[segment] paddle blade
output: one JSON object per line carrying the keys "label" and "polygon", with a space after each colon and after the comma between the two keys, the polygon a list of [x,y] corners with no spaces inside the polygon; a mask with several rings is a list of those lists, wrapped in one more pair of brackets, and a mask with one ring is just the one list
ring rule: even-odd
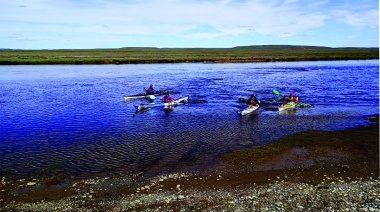
{"label": "paddle blade", "polygon": [[280,95],[280,92],[274,89],[273,92],[274,93],[278,95]]}
{"label": "paddle blade", "polygon": [[149,98],[153,100],[153,99],[157,98],[153,95],[150,95]]}
{"label": "paddle blade", "polygon": [[312,105],[304,103],[298,102],[299,107],[302,108],[308,108],[312,107]]}

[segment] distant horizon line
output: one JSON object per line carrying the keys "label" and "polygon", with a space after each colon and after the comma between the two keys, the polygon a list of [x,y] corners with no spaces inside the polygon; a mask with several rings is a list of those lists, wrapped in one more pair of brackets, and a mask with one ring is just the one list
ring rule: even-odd
{"label": "distant horizon line", "polygon": [[338,49],[342,48],[363,49],[379,49],[379,47],[348,47],[350,46],[344,47],[331,47],[327,46],[305,45],[301,45],[279,44],[264,44],[262,45],[248,45],[244,46],[224,47],[159,47],[147,46],[145,47],[141,46],[113,47],[107,48],[109,47],[105,47],[83,48],[48,48],[34,49],[12,48],[0,48],[0,50],[90,50],[111,49],[121,49],[128,48],[155,49],[232,49],[236,48],[257,47],[300,47],[325,48]]}

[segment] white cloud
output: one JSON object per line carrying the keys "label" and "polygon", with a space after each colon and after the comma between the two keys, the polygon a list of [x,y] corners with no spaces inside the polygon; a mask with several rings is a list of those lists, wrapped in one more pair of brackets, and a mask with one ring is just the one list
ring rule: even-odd
{"label": "white cloud", "polygon": [[377,10],[371,10],[355,13],[351,11],[345,10],[335,10],[337,11],[333,11],[333,15],[340,21],[342,22],[353,26],[362,27],[368,26],[373,27],[378,27],[379,23],[379,11]]}
{"label": "white cloud", "polygon": [[[297,31],[307,28],[320,26],[325,18],[324,16],[311,11],[305,12],[299,10],[302,8],[295,8],[292,4],[298,1],[290,0],[285,4],[280,4],[276,1],[245,1],[241,2],[227,1],[215,1],[183,2],[172,0],[163,2],[158,0],[144,1],[91,1],[91,4],[84,5],[83,1],[80,5],[74,4],[77,1],[54,1],[54,3],[45,4],[44,1],[35,1],[29,1],[25,8],[18,8],[24,10],[16,13],[12,12],[4,14],[5,18],[13,21],[31,23],[37,23],[48,26],[55,25],[67,25],[68,30],[98,33],[104,33],[100,26],[108,26],[112,33],[129,34],[140,34],[159,33],[176,34],[180,35],[186,32],[200,24],[208,25],[226,35],[234,35],[247,32],[249,28],[255,29],[257,33],[270,34],[279,34],[283,33],[283,28],[292,28],[293,31]],[[310,23],[305,24],[309,19]]]}
{"label": "white cloud", "polygon": [[4,36],[16,33],[25,38],[52,37],[56,39],[73,39],[77,36],[103,36],[106,41],[108,36],[116,37],[129,36],[143,36],[181,38],[208,39],[223,38],[241,36],[272,36],[280,38],[293,37],[312,30],[316,31],[328,24],[334,24],[338,21],[349,26],[378,27],[378,8],[374,0],[346,0],[342,1],[316,0],[210,0],[203,1],[199,0],[113,0],[58,0],[54,1],[38,0],[31,0],[26,2],[0,1],[0,33]]}

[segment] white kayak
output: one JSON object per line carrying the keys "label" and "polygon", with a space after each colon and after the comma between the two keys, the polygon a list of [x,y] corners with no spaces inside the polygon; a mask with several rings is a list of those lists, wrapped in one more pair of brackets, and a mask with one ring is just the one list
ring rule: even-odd
{"label": "white kayak", "polygon": [[188,96],[181,98],[168,103],[164,103],[164,107],[168,107],[175,106],[180,104],[184,104],[188,102],[189,98],[189,96]]}
{"label": "white kayak", "polygon": [[167,108],[174,107],[174,106],[187,103],[189,99],[189,96],[185,96],[187,97],[184,97],[169,103],[165,103],[159,104],[161,103],[155,104],[154,103],[152,104],[147,105],[143,104],[137,105],[133,105],[136,110],[139,111],[145,111],[149,109],[151,109],[155,107],[162,107]]}
{"label": "white kayak", "polygon": [[288,102],[283,104],[277,109],[280,111],[282,111],[290,109],[294,109],[297,105],[297,103],[293,102]]}
{"label": "white kayak", "polygon": [[248,105],[248,107],[241,111],[239,111],[239,114],[243,116],[251,113],[257,110],[258,110],[259,106],[260,105],[256,105],[252,107],[249,107]]}

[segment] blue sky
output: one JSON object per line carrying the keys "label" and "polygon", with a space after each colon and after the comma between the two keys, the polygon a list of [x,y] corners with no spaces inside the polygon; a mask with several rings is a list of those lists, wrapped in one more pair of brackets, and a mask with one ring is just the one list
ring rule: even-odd
{"label": "blue sky", "polygon": [[29,49],[78,49],[101,48],[140,47],[197,47],[214,48],[256,45],[277,45],[281,44],[294,45],[306,45],[336,47],[379,47],[379,0],[185,0],[44,0],[0,0],[0,48]]}

